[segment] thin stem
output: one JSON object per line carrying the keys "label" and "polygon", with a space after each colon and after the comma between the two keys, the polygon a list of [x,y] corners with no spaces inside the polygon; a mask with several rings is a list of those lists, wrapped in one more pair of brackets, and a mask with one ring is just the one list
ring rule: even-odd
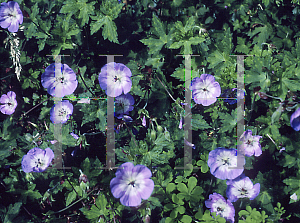
{"label": "thin stem", "polygon": [[95,97],[97,96],[93,93],[91,91],[87,86],[80,72],[80,70],[78,73],[84,84],[87,90]]}
{"label": "thin stem", "polygon": [[8,75],[2,78],[0,78],[0,80],[2,80],[8,77],[16,75],[14,74],[10,74],[12,75]]}
{"label": "thin stem", "polygon": [[44,30],[37,24],[31,19],[32,22],[41,30],[47,35],[51,38],[52,38],[52,35],[51,35]]}
{"label": "thin stem", "polygon": [[166,87],[162,82],[156,74],[156,76],[157,78],[162,85],[165,89],[174,102],[176,102],[176,101],[169,92]]}
{"label": "thin stem", "polygon": [[22,113],[22,118],[25,116],[30,112],[42,104],[50,99],[51,98],[47,98],[47,99],[38,104],[23,114]]}
{"label": "thin stem", "polygon": [[83,197],[73,203],[65,208],[51,214],[56,214],[64,211],[68,209],[74,205],[81,201],[91,194],[95,189],[92,190],[92,191],[88,193],[86,197]]}

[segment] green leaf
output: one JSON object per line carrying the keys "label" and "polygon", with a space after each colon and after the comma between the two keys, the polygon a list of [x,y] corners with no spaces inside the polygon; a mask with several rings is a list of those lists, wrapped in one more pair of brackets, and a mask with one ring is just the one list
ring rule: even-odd
{"label": "green leaf", "polygon": [[73,190],[70,192],[69,193],[66,200],[66,206],[69,206],[76,198],[76,192]]}
{"label": "green leaf", "polygon": [[181,219],[180,218],[180,222],[185,223],[191,223],[192,222],[192,218],[191,217],[187,215],[183,215]]}
{"label": "green leaf", "polygon": [[181,192],[184,193],[188,193],[188,190],[185,184],[184,183],[180,183],[177,185],[177,189]]}
{"label": "green leaf", "polygon": [[72,14],[70,15],[75,14],[79,11],[78,19],[82,19],[81,26],[85,25],[87,22],[88,24],[89,16],[93,14],[95,9],[93,5],[97,2],[94,1],[89,3],[87,3],[87,0],[66,0],[59,13]]}
{"label": "green leaf", "polygon": [[191,193],[193,189],[194,189],[197,184],[197,179],[194,177],[190,177],[188,180],[188,193]]}
{"label": "green leaf", "polygon": [[176,187],[174,183],[169,183],[166,188],[166,192],[169,193],[170,193],[176,189]]}
{"label": "green leaf", "polygon": [[230,133],[234,129],[237,124],[237,109],[233,110],[232,110],[231,114],[225,113],[220,113],[219,116],[221,120],[222,124],[223,122],[222,126],[218,132],[220,133],[229,131]]}
{"label": "green leaf", "polygon": [[15,221],[13,221],[15,217],[19,214],[20,209],[22,205],[22,202],[18,202],[14,204],[15,205],[10,204],[4,220],[4,223],[12,223]]}
{"label": "green leaf", "polygon": [[202,118],[204,117],[199,114],[193,114],[191,122],[192,126],[192,130],[198,130],[209,129],[212,127]]}
{"label": "green leaf", "polygon": [[98,31],[103,25],[102,37],[103,35],[104,40],[107,39],[112,42],[118,43],[118,41],[117,36],[118,36],[117,32],[117,28],[115,24],[109,16],[101,16],[103,15],[97,17],[93,17],[93,19],[97,19],[97,21],[91,23],[91,35]]}

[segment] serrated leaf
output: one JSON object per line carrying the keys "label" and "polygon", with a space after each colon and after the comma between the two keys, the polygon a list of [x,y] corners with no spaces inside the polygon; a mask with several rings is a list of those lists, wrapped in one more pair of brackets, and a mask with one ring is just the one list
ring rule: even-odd
{"label": "serrated leaf", "polygon": [[201,130],[205,129],[209,129],[212,127],[202,118],[204,117],[199,114],[193,114],[192,119],[192,123],[191,121],[192,126],[192,130],[196,130],[195,131],[200,129]]}
{"label": "serrated leaf", "polygon": [[73,190],[70,192],[69,193],[66,200],[66,206],[69,206],[76,198],[76,192]]}

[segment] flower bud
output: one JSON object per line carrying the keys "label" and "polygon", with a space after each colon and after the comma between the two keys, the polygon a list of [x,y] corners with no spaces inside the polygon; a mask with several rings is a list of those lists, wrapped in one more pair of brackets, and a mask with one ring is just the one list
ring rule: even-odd
{"label": "flower bud", "polygon": [[155,130],[151,130],[150,136],[152,140],[155,140],[156,138],[156,131]]}
{"label": "flower bud", "polygon": [[89,181],[86,175],[80,170],[79,170],[81,174],[79,178],[79,182],[80,184],[83,180],[84,183],[90,182]]}
{"label": "flower bud", "polygon": [[158,124],[157,129],[157,130],[160,135],[163,131],[163,128],[159,125]]}

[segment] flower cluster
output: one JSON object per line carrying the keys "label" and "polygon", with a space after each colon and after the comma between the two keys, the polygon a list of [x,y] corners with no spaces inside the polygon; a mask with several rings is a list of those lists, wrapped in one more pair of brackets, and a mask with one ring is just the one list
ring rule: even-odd
{"label": "flower cluster", "polygon": [[[209,196],[209,200],[205,202],[206,207],[210,209],[211,212],[216,212],[216,214],[221,216],[225,218],[228,222],[234,222],[234,218],[235,212],[234,208],[231,202],[236,202],[240,198],[248,198],[252,200],[257,197],[260,191],[260,183],[253,184],[249,177],[247,177],[243,174],[244,168],[238,167],[238,162],[243,162],[239,164],[244,166],[245,162],[245,157],[239,160],[238,161],[237,150],[235,149],[228,149],[219,147],[209,153],[208,162],[207,162],[210,169],[211,174],[218,178],[222,180],[227,180],[227,189],[226,194],[228,199],[227,201],[219,194],[214,193]],[[248,156],[254,155],[257,156],[261,155],[261,145],[259,144],[259,140],[262,136],[252,136],[252,130],[248,130],[243,133],[240,139],[243,143],[243,146],[245,150],[245,154]]]}
{"label": "flower cluster", "polygon": [[3,105],[0,105],[0,109],[1,113],[8,115],[9,115],[13,114],[17,106],[16,96],[15,92],[11,91],[10,90],[7,94],[3,94],[0,99],[0,103]]}
{"label": "flower cluster", "polygon": [[141,199],[148,199],[151,195],[154,188],[154,182],[150,179],[152,175],[151,171],[147,167],[143,165],[138,165],[134,166],[132,162],[126,162],[119,167],[116,173],[115,172],[116,177],[111,180],[110,183],[111,192],[115,198],[120,198],[121,205],[130,206],[137,206],[141,204]]}
{"label": "flower cluster", "polygon": [[6,2],[2,2],[0,8],[0,26],[3,28],[8,28],[9,32],[17,32],[19,28],[19,24],[22,24],[23,22],[23,15],[18,3],[13,1],[11,1],[7,3]]}
{"label": "flower cluster", "polygon": [[121,119],[124,115],[128,115],[133,109],[134,102],[134,98],[128,92],[131,90],[132,82],[130,78],[132,74],[129,68],[124,65],[125,64],[112,62],[103,66],[100,73],[98,78],[100,86],[105,91],[107,95],[111,97],[115,97],[115,116]]}

